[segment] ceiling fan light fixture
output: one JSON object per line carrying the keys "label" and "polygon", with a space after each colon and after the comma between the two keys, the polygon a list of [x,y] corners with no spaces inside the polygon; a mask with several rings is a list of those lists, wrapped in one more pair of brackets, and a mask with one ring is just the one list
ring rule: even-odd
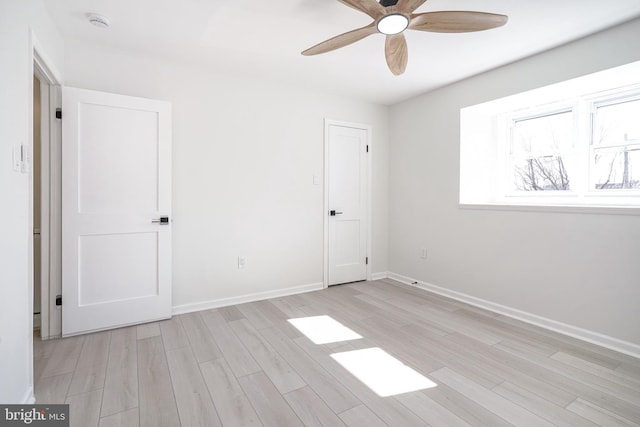
{"label": "ceiling fan light fixture", "polygon": [[377,28],[380,33],[387,35],[391,35],[398,34],[402,32],[408,27],[409,23],[409,19],[405,15],[397,13],[393,13],[385,16],[380,19],[377,24]]}

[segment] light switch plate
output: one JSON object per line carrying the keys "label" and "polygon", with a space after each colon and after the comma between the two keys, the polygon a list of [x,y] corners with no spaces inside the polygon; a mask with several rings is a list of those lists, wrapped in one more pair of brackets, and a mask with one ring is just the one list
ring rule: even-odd
{"label": "light switch plate", "polygon": [[22,153],[21,146],[14,146],[13,149],[12,166],[13,164],[12,169],[17,172],[20,172],[22,168]]}
{"label": "light switch plate", "polygon": [[26,145],[22,145],[22,157],[21,172],[25,174],[29,173],[31,172],[32,158],[32,154],[31,147],[30,147]]}

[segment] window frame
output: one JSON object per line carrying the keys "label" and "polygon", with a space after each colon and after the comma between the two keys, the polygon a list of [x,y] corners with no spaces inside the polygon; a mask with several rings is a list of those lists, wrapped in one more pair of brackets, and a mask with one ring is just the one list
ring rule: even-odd
{"label": "window frame", "polygon": [[598,108],[606,107],[636,101],[640,102],[640,84],[633,87],[622,90],[618,90],[599,96],[585,97],[588,103],[590,124],[589,122],[589,144],[588,153],[589,157],[588,186],[585,196],[590,197],[625,197],[636,198],[640,197],[640,188],[622,189],[596,189],[595,181],[592,172],[595,167],[595,158],[594,153],[596,149],[609,149],[622,147],[630,145],[636,145],[640,151],[640,138],[634,144],[611,144],[595,148],[594,140],[596,128],[596,117]]}
{"label": "window frame", "polygon": [[573,117],[572,135],[571,148],[566,151],[558,150],[557,153],[574,152],[570,159],[573,164],[576,147],[575,129],[576,113],[575,104],[565,101],[563,102],[558,102],[512,112],[506,114],[506,123],[508,127],[506,132],[507,140],[504,152],[506,166],[503,172],[502,177],[504,192],[506,197],[522,197],[529,198],[542,196],[545,197],[573,197],[578,195],[574,189],[564,190],[550,190],[538,191],[518,190],[513,187],[515,168],[515,159],[514,152],[516,124],[518,122],[540,118],[565,113],[571,113]]}

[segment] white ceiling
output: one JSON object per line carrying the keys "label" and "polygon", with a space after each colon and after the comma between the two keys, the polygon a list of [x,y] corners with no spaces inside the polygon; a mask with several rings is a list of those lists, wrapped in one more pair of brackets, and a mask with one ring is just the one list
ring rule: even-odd
{"label": "white ceiling", "polygon": [[[433,89],[587,35],[636,17],[640,16],[640,0],[428,0],[417,12],[444,10],[472,10],[509,15],[509,21],[505,27],[483,32],[462,34],[442,34],[413,31],[405,31],[409,49],[409,62],[404,75],[394,77],[388,69],[384,57],[384,36],[376,34],[345,48],[313,57],[303,57],[300,51],[336,35],[371,23],[369,17],[334,0],[148,0],[45,0],[48,10],[66,40],[92,44],[182,62],[199,63],[219,72],[309,86],[377,103],[389,105]],[[86,16],[90,12],[102,14],[111,19],[111,26],[107,31],[88,24]]]}

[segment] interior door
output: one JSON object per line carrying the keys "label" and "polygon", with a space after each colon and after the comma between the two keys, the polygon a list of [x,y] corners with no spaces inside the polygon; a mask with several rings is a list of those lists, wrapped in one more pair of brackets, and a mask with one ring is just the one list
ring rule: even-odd
{"label": "interior door", "polygon": [[63,300],[62,335],[66,336],[167,318],[171,315],[171,104],[167,102],[65,87],[62,96],[62,291]]}
{"label": "interior door", "polygon": [[332,285],[363,280],[366,280],[367,262],[367,176],[368,129],[332,124],[328,124],[328,203],[329,207],[328,236],[328,284]]}

